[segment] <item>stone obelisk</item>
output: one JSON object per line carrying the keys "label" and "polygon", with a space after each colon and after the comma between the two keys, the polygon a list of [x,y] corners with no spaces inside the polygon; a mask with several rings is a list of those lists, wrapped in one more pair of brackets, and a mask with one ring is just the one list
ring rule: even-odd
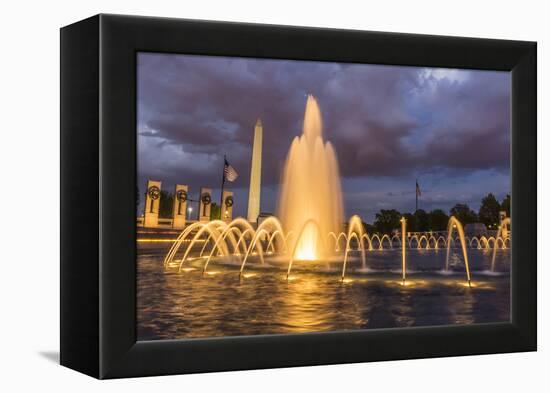
{"label": "stone obelisk", "polygon": [[262,154],[262,146],[263,132],[261,120],[258,119],[255,126],[251,165],[250,184],[249,188],[248,209],[247,217],[249,222],[256,222],[260,213],[261,174]]}

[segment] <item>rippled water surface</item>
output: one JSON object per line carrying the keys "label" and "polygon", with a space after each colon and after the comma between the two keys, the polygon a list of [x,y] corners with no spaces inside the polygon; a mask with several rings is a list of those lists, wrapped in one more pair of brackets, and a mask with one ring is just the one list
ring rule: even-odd
{"label": "rippled water surface", "polygon": [[367,269],[363,269],[358,256],[351,258],[344,283],[340,279],[342,263],[337,260],[326,263],[299,262],[294,266],[290,279],[286,280],[286,261],[267,257],[265,266],[252,259],[245,270],[245,275],[239,279],[238,260],[211,260],[206,274],[202,274],[203,260],[199,259],[186,263],[184,272],[177,273],[177,269],[163,269],[163,258],[169,246],[138,245],[138,297],[137,301],[138,339],[143,340],[308,332],[453,324],[465,324],[508,321],[510,311],[509,250],[498,250],[497,255],[497,274],[490,273],[491,251],[469,249],[469,254],[473,283],[471,288],[467,286],[463,260],[456,249],[451,258],[451,272],[445,272],[445,250],[407,250],[408,268],[406,286],[401,283],[401,255],[399,250],[372,251],[367,253]]}

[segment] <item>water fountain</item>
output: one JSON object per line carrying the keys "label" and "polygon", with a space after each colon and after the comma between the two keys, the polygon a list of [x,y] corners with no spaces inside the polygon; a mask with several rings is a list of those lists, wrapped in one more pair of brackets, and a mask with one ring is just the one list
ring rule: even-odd
{"label": "water fountain", "polygon": [[512,222],[508,216],[507,218],[503,219],[498,229],[493,249],[492,261],[491,266],[491,271],[494,272],[495,270],[495,265],[496,253],[498,246],[498,239],[501,239],[502,243],[502,248],[506,248],[506,240],[509,239],[509,233],[508,228]]}
{"label": "water fountain", "polygon": [[[240,267],[239,272],[242,277],[248,260],[253,256],[264,266],[266,257],[283,257],[288,259],[287,280],[290,274],[299,242],[295,241],[293,248],[288,247],[294,235],[293,231],[286,232],[278,219],[273,216],[265,220],[256,229],[244,218],[237,218],[229,223],[220,220],[193,223],[183,230],[174,242],[164,259],[165,269],[177,268],[179,273],[191,270],[185,264],[191,261],[204,260],[203,273],[207,273],[207,269],[214,257],[229,260],[237,258]],[[323,250],[327,250],[343,262],[341,280],[344,281],[350,252],[361,251],[361,269],[357,272],[367,272],[366,252],[382,252],[393,249],[392,243],[397,240],[401,247],[401,266],[402,284],[406,281],[408,249],[415,250],[437,250],[440,243],[446,247],[445,271],[450,272],[450,249],[460,243],[468,282],[471,286],[470,268],[467,247],[482,250],[493,250],[491,271],[495,272],[495,257],[497,249],[506,249],[506,243],[510,238],[506,228],[510,223],[509,219],[503,222],[496,237],[474,237],[470,239],[465,236],[462,225],[456,218],[451,217],[448,226],[448,234],[446,240],[441,236],[432,240],[436,246],[431,246],[427,243],[414,242],[407,239],[406,218],[401,218],[401,231],[392,237],[388,246],[384,248],[380,236],[374,234],[370,235],[364,231],[362,220],[356,214],[349,219],[347,233],[342,231],[338,233],[331,232],[326,236],[320,236],[318,241]],[[318,234],[319,228],[316,220],[308,220],[295,238],[299,238],[312,226]],[[200,246],[196,253],[191,255],[196,246]],[[378,247],[371,246],[377,241]],[[343,241],[343,249],[339,247]],[[459,234],[453,237],[455,231]],[[332,241],[334,247],[330,247]],[[425,247],[419,246],[425,243]]]}
{"label": "water fountain", "polygon": [[[284,232],[280,222],[276,217],[270,217],[263,221],[257,228],[244,257],[241,266],[240,271],[240,275],[242,275],[246,262],[252,250],[255,246],[261,242],[261,238],[264,234],[269,240],[267,241],[271,244],[277,233],[282,240],[285,251],[288,249],[287,242],[287,237],[284,236]],[[263,254],[262,248],[260,245],[260,253]]]}
{"label": "water fountain", "polygon": [[402,248],[402,283],[405,284],[406,276],[406,226],[407,220],[403,216],[400,221],[401,221],[401,226],[402,242],[401,240]]}
{"label": "water fountain", "polygon": [[466,247],[466,241],[463,227],[461,223],[452,215],[449,220],[447,230],[448,236],[447,241],[446,264],[446,271],[449,271],[449,264],[450,248],[453,231],[456,229],[459,235],[466,271],[468,286],[471,286],[471,281],[467,250]]}
{"label": "water fountain", "polygon": [[337,160],[335,152],[331,144],[323,140],[323,130],[320,110],[316,100],[313,96],[309,95],[307,99],[302,134],[294,138],[287,156],[283,174],[278,206],[278,216],[283,224],[285,231],[292,231],[298,235],[289,241],[289,247],[292,251],[291,259],[298,260],[316,260],[329,258],[332,253],[326,246],[325,237],[331,232],[339,234],[343,220],[343,211],[341,187]]}
{"label": "water fountain", "polygon": [[364,235],[364,231],[362,221],[360,217],[355,215],[350,218],[348,226],[348,233],[346,239],[346,246],[344,252],[344,257],[341,280],[344,281],[347,262],[349,253],[351,249],[350,247],[350,243],[354,238],[358,244],[358,247],[361,252],[362,266],[363,269],[366,269],[366,261],[364,245],[363,241]]}
{"label": "water fountain", "polygon": [[[445,271],[449,271],[450,248],[460,242],[468,285],[472,285],[467,248],[493,249],[491,271],[495,269],[496,248],[506,248],[506,243],[510,238],[507,231],[511,219],[504,219],[495,237],[480,237],[466,238],[462,225],[454,216],[449,219],[446,239],[442,236],[436,237],[431,232],[407,235],[407,220],[401,217],[401,230],[391,236],[387,234],[366,233],[360,216],[354,215],[349,219],[346,232],[342,230],[343,216],[343,204],[337,157],[331,143],[324,141],[321,114],[316,99],[311,95],[307,97],[302,134],[294,138],[289,149],[284,169],[278,204],[278,215],[267,218],[255,228],[248,220],[239,217],[230,222],[219,220],[192,223],[185,228],[174,242],[164,259],[164,268],[177,268],[180,273],[192,268],[184,265],[193,260],[204,261],[202,269],[204,275],[215,257],[238,263],[241,278],[250,259],[264,265],[266,257],[284,262],[288,280],[295,261],[328,261],[338,260],[342,262],[341,281],[344,281],[350,253],[359,251],[361,255],[361,269],[355,272],[367,272],[366,252],[381,252],[394,249],[394,242],[398,242],[401,249],[401,278],[404,286],[407,274],[407,249],[428,250],[437,251],[441,245],[446,247]],[[197,246],[201,246],[199,252],[191,255]],[[453,237],[455,230],[459,236]]]}

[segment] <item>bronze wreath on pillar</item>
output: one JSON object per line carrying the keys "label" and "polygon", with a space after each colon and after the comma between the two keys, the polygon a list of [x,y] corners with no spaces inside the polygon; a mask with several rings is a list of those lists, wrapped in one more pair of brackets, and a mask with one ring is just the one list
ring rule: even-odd
{"label": "bronze wreath on pillar", "polygon": [[153,213],[154,203],[155,200],[159,199],[160,195],[160,191],[159,187],[155,186],[151,186],[147,191],[148,194],[151,200],[150,207],[150,213]]}
{"label": "bronze wreath on pillar", "polygon": [[205,205],[209,205],[211,202],[211,198],[210,194],[206,193],[205,193],[201,195],[201,202]]}
{"label": "bronze wreath on pillar", "polygon": [[232,207],[234,203],[233,197],[232,196],[228,196],[227,198],[226,196],[225,202],[225,206],[228,207]]}
{"label": "bronze wreath on pillar", "polygon": [[176,193],[176,197],[178,201],[182,203],[187,201],[187,192],[184,190],[180,190]]}
{"label": "bronze wreath on pillar", "polygon": [[155,200],[159,199],[160,195],[160,189],[156,186],[151,186],[150,188],[149,186],[148,193],[149,197],[153,200]]}

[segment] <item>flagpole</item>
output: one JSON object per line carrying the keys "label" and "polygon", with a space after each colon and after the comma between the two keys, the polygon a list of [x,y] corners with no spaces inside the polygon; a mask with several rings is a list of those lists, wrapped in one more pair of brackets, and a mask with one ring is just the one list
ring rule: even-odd
{"label": "flagpole", "polygon": [[222,175],[221,190],[220,195],[219,218],[221,221],[222,217],[222,211],[223,199],[223,195],[225,180],[225,170],[226,156],[224,153],[224,159],[223,164]]}
{"label": "flagpole", "polygon": [[415,189],[415,208],[416,206],[415,212],[418,211],[418,181],[416,178]]}

